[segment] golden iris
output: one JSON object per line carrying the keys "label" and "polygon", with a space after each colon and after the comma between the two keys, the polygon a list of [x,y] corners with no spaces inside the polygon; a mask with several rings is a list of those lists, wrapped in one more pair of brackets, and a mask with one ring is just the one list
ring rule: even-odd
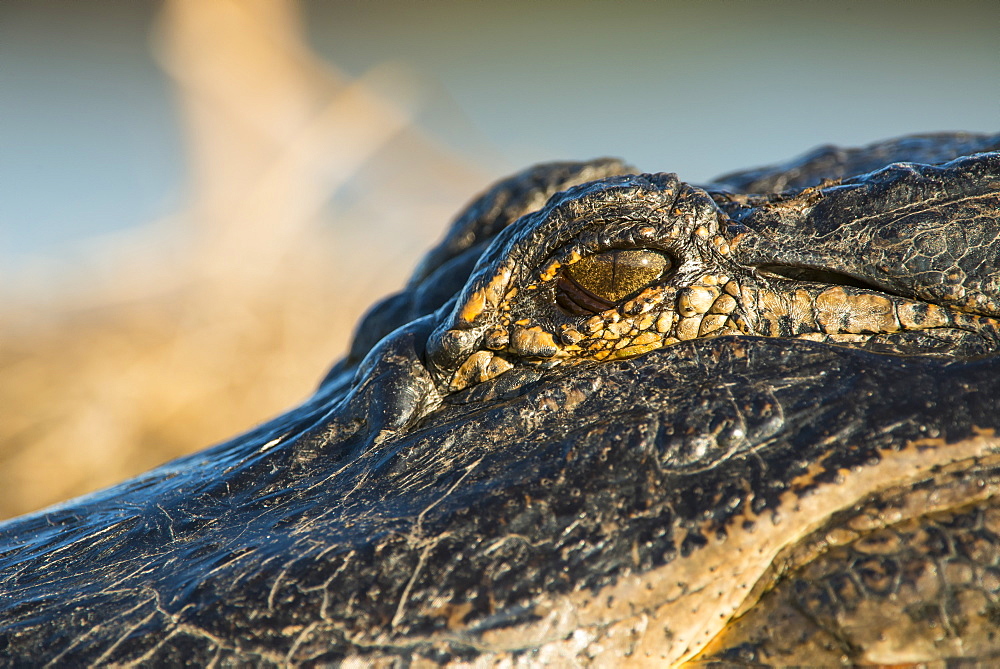
{"label": "golden iris", "polygon": [[668,257],[662,253],[647,249],[616,249],[586,257],[567,267],[565,271],[576,284],[598,297],[611,302],[617,302],[643,288],[661,276],[672,264]]}

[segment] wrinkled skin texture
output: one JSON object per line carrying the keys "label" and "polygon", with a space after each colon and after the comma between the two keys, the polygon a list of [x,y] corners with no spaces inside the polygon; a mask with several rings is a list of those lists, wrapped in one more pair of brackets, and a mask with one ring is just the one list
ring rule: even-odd
{"label": "wrinkled skin texture", "polygon": [[0,528],[0,652],[14,664],[239,664],[410,663],[667,665],[689,661],[780,664],[898,663],[970,658],[987,663],[1000,659],[1000,363],[998,268],[1000,136],[938,135],[895,140],[858,150],[821,150],[786,165],[728,175],[701,189],[668,174],[639,175],[618,161],[540,166],[499,184],[470,206],[416,272],[405,291],[378,304],[361,323],[351,351],[304,406],[227,443],[172,463],[107,491],[7,523]]}

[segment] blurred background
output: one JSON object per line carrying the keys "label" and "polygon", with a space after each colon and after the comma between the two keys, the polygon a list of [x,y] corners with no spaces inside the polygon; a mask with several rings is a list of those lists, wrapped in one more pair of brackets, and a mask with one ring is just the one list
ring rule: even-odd
{"label": "blurred background", "polygon": [[685,181],[705,181],[724,171],[781,161],[823,143],[858,145],[901,134],[943,130],[996,131],[1000,123],[1000,3],[985,2],[515,2],[222,0],[110,1],[4,0],[0,5],[0,518],[20,514],[106,485],[248,429],[304,399],[347,345],[356,319],[375,299],[399,288],[423,251],[437,239],[459,208],[495,178],[538,161],[620,155],[646,171],[676,171]]}

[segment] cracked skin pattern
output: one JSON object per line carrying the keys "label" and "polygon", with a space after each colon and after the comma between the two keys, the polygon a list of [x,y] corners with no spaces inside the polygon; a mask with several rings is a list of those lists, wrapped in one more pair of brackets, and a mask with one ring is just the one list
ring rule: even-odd
{"label": "cracked skin pattern", "polygon": [[736,664],[869,664],[1000,659],[1000,361],[997,350],[1000,153],[1000,136],[934,135],[893,140],[857,150],[824,149],[782,166],[733,174],[701,189],[666,174],[639,175],[615,160],[541,166],[502,182],[468,207],[401,294],[380,302],[362,322],[352,349],[303,406],[227,443],[166,465],[116,487],[0,526],[0,654],[10,666],[106,664],[472,666]]}

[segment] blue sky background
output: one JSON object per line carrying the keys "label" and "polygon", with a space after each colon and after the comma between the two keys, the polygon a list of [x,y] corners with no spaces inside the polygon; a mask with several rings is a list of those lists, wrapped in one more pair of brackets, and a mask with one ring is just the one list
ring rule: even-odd
{"label": "blue sky background", "polygon": [[[499,173],[544,160],[620,155],[648,171],[674,171],[695,183],[729,170],[783,160],[824,142],[855,145],[906,133],[941,130],[996,131],[1000,125],[1000,3],[990,2],[782,2],[536,3],[530,2],[304,2],[309,41],[320,54],[354,76],[386,62],[403,63],[427,94],[417,121],[451,149]],[[60,255],[90,236],[147,222],[184,206],[186,191],[185,157],[169,83],[149,55],[148,36],[159,2],[4,0],[0,14],[0,260],[25,255]]]}

